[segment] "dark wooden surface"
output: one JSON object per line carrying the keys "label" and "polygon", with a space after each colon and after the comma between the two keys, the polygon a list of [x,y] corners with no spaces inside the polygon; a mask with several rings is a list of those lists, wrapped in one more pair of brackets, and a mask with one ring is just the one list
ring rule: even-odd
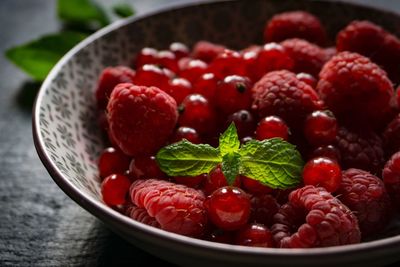
{"label": "dark wooden surface", "polygon": [[[61,26],[55,16],[55,1],[47,0],[0,0],[0,168],[0,266],[152,266],[156,265],[173,266],[131,245],[113,233],[103,224],[67,197],[57,186],[48,174],[38,158],[33,144],[31,130],[31,109],[38,86],[5,59],[3,53],[6,48],[28,41],[42,34],[57,31]],[[132,1],[139,13],[156,9],[163,5],[189,1],[185,0],[164,1],[160,0]],[[396,0],[377,1],[369,0],[350,1],[360,2],[400,11],[400,1]],[[108,4],[113,2],[102,0]]]}

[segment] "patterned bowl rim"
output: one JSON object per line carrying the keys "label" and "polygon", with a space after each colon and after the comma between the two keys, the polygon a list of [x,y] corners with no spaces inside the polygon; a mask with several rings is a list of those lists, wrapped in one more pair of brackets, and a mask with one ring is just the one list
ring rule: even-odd
{"label": "patterned bowl rim", "polygon": [[[43,83],[38,93],[33,107],[32,124],[32,128],[34,144],[40,159],[50,175],[58,186],[72,199],[86,210],[97,217],[102,219],[106,218],[112,220],[115,226],[125,230],[135,231],[152,238],[167,241],[170,246],[177,245],[184,246],[188,248],[206,250],[218,253],[234,253],[239,256],[297,257],[296,258],[302,257],[322,256],[355,255],[355,253],[372,253],[378,249],[385,249],[390,250],[400,243],[400,235],[362,243],[342,246],[338,246],[322,248],[300,249],[268,248],[258,248],[232,245],[202,240],[181,235],[169,232],[135,221],[87,195],[78,189],[73,183],[68,180],[51,159],[45,148],[44,142],[41,136],[39,120],[41,102],[45,96],[45,92],[50,86],[64,64],[66,63],[82,49],[92,42],[117,29],[128,24],[134,23],[160,13],[168,12],[183,8],[200,5],[224,4],[241,0],[225,0],[219,1],[205,0],[201,0],[193,3],[186,3],[170,4],[164,7],[129,18],[119,20],[94,33],[78,44],[66,54],[62,58],[51,71]],[[335,2],[355,7],[363,7],[398,16],[400,15],[393,12],[370,6],[366,4],[357,4],[345,2],[345,0],[335,0]],[[312,2],[327,2],[323,0],[311,1]]]}

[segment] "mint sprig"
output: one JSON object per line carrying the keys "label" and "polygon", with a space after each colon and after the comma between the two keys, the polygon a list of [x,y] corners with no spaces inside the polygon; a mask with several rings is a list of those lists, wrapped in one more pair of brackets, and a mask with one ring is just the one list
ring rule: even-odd
{"label": "mint sprig", "polygon": [[214,148],[208,145],[202,144],[193,144],[186,140],[172,144],[161,149],[156,155],[156,159],[162,171],[171,176],[194,176],[210,172],[217,164],[221,164],[221,168],[227,180],[228,184],[232,185],[238,175],[242,175],[260,182],[272,188],[277,188],[284,189],[294,187],[300,183],[302,169],[304,164],[300,154],[294,145],[287,142],[280,138],[274,138],[261,141],[253,140],[248,142],[241,146],[240,144],[235,125],[232,123],[224,133],[220,136],[218,148]]}

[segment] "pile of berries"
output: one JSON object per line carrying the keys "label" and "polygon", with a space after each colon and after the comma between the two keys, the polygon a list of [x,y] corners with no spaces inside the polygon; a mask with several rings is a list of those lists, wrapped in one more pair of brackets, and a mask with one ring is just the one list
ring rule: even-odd
{"label": "pile of berries", "polygon": [[[266,23],[264,34],[265,45],[250,45],[239,52],[209,41],[199,41],[190,49],[182,43],[172,43],[166,51],[147,47],[138,52],[132,63],[133,68],[125,66],[108,67],[102,71],[95,94],[99,109],[99,122],[111,145],[100,156],[98,166],[102,181],[101,190],[104,202],[137,221],[175,233],[217,242],[248,246],[298,248],[321,247],[351,244],[373,238],[385,229],[396,210],[400,210],[400,116],[399,112],[400,90],[395,93],[394,84],[400,81],[400,40],[374,23],[367,21],[353,21],[338,33],[335,47],[325,47],[328,42],[325,29],[314,15],[301,11],[293,11],[276,15]],[[216,146],[220,134],[231,122],[235,123],[241,143],[254,139],[261,140],[278,137],[296,145],[306,163],[303,169],[301,183],[297,188],[274,189],[241,175],[229,186],[219,164],[210,172],[194,177],[169,177],[160,170],[154,155],[164,146],[185,139],[195,144],[204,143]]]}

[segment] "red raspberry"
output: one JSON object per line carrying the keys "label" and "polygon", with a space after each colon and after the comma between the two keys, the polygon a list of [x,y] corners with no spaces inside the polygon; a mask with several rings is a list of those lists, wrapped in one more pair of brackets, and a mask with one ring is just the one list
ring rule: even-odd
{"label": "red raspberry", "polygon": [[383,163],[384,163],[382,143],[381,138],[372,131],[365,129],[351,130],[344,127],[340,127],[337,134],[336,145],[340,152],[342,165],[344,169],[351,168],[359,168],[376,174],[380,173]]}
{"label": "red raspberry", "polygon": [[182,102],[185,97],[192,93],[192,87],[191,83],[187,80],[183,78],[175,78],[171,80],[170,79],[164,91],[174,98],[178,105]]}
{"label": "red raspberry", "polygon": [[300,72],[305,72],[315,76],[317,76],[320,71],[322,67],[328,60],[327,53],[326,55],[325,50],[320,47],[305,40],[299,39],[289,39],[282,42],[281,44],[285,49],[290,57],[294,60],[294,64],[293,71],[297,73]]}
{"label": "red raspberry", "polygon": [[254,247],[274,247],[272,235],[269,229],[263,225],[254,223],[248,225],[241,229],[237,232],[235,240],[235,244],[238,245]]}
{"label": "red raspberry", "polygon": [[285,122],[283,120],[276,116],[268,116],[264,118],[259,122],[255,132],[257,140],[271,139],[269,138],[279,137],[285,140],[288,140],[289,136],[289,129]]}
{"label": "red raspberry", "polygon": [[159,223],[154,219],[156,218],[151,217],[144,208],[140,208],[135,206],[136,205],[131,205],[126,209],[125,214],[125,215],[135,220],[148,225],[155,227],[160,228],[160,227]]}
{"label": "red raspberry", "polygon": [[235,75],[227,76],[217,85],[215,99],[215,105],[217,109],[221,111],[225,114],[231,114],[242,109],[249,109],[251,105],[251,94],[250,90],[252,85],[250,79],[246,77]]}
{"label": "red raspberry", "polygon": [[129,175],[134,179],[150,179],[148,178],[162,179],[166,177],[166,174],[161,171],[154,156],[140,156],[131,160],[129,167]]}
{"label": "red raspberry", "polygon": [[212,104],[215,100],[215,96],[217,85],[217,84],[219,80],[213,73],[206,73],[198,77],[198,78],[193,84],[193,91],[195,94],[199,94],[205,97]]}
{"label": "red raspberry", "polygon": [[208,70],[208,66],[207,65],[204,61],[197,59],[185,58],[183,58],[179,60],[179,67],[180,71],[178,72],[179,76],[186,79],[192,83],[193,83],[202,75]]}
{"label": "red raspberry", "polygon": [[162,229],[172,232],[195,237],[201,236],[204,232],[207,221],[206,214],[203,204],[205,198],[202,192],[195,189],[161,180],[150,179],[148,180],[137,180],[131,185],[130,192],[131,200],[137,207],[145,209],[150,216],[155,218],[160,225]]}
{"label": "red raspberry", "polygon": [[192,128],[183,126],[181,127],[180,127],[176,130],[172,140],[174,141],[172,142],[178,142],[184,139],[185,139],[192,143],[196,144],[200,144],[201,142],[201,140],[196,130]]}
{"label": "red raspberry", "polygon": [[379,26],[369,21],[353,21],[345,28],[337,34],[336,45],[338,51],[347,51],[356,52],[370,58],[374,62],[385,69],[391,79],[395,82],[399,82],[400,64],[400,40],[395,36],[386,31]]}
{"label": "red raspberry", "polygon": [[227,129],[229,125],[233,122],[235,124],[239,138],[243,138],[247,136],[251,136],[254,132],[255,128],[255,122],[252,114],[247,110],[239,110],[229,116],[226,123],[225,124],[225,128],[223,129]]}
{"label": "red raspberry", "polygon": [[325,48],[324,50],[327,57],[327,60],[331,59],[331,58],[337,54],[337,52],[336,47],[327,47],[329,48]]}
{"label": "red raspberry", "polygon": [[289,248],[299,248],[324,247],[360,243],[360,232],[356,217],[344,204],[334,197],[323,188],[309,185],[294,191],[289,195],[289,202],[281,207],[279,211],[274,217],[275,222],[271,229],[276,243],[278,247]]}
{"label": "red raspberry", "polygon": [[99,158],[98,163],[99,175],[102,179],[112,174],[124,174],[126,170],[128,170],[130,162],[130,158],[120,151],[112,147],[111,147],[104,149]]}
{"label": "red raspberry", "polygon": [[315,111],[308,115],[305,121],[304,128],[304,134],[309,144],[315,146],[328,145],[334,143],[337,133],[337,128],[338,128],[336,119],[332,112],[326,110],[324,111]]}
{"label": "red raspberry", "polygon": [[128,67],[122,66],[115,67],[109,67],[104,69],[100,75],[100,76],[95,94],[96,94],[97,105],[101,109],[105,109],[109,100],[111,93],[116,85],[120,83],[127,83],[132,82],[135,76],[135,71]]}
{"label": "red raspberry", "polygon": [[253,104],[252,108],[257,112],[260,117],[264,117],[270,115],[275,115],[280,117],[291,126],[293,125],[298,126],[310,112],[321,109],[324,105],[314,90],[307,84],[298,80],[295,74],[286,70],[282,70],[268,73],[255,84],[252,89],[253,99]]}
{"label": "red raspberry", "polygon": [[345,52],[341,52],[326,63],[320,73],[320,79],[317,85],[316,90],[327,106],[337,116],[346,118],[350,116],[356,118],[354,121],[365,121],[375,123],[382,120],[394,94],[392,85],[385,72],[367,58],[355,53]]}
{"label": "red raspberry", "polygon": [[309,185],[320,186],[324,188],[329,192],[335,192],[338,188],[340,186],[342,174],[341,173],[341,168],[337,162],[329,158],[321,157],[317,157],[319,158],[314,158],[308,161],[304,166],[302,175],[304,184]]}
{"label": "red raspberry", "polygon": [[389,161],[385,164],[385,166],[383,170],[383,181],[386,189],[391,199],[394,206],[397,210],[400,210],[400,152],[396,152],[398,153],[393,154]]}
{"label": "red raspberry", "polygon": [[113,139],[124,153],[130,156],[135,156],[150,155],[156,152],[162,146],[166,143],[173,131],[178,117],[176,101],[166,93],[155,87],[136,86],[136,85],[126,83],[124,84],[119,84],[113,91],[107,107],[108,113],[108,118],[110,129],[110,133]]}
{"label": "red raspberry", "polygon": [[387,154],[387,156],[391,156],[394,152],[400,151],[400,114],[398,114],[387,126],[382,135],[385,149],[385,151]]}
{"label": "red raspberry", "polygon": [[188,47],[184,44],[179,42],[172,42],[169,47],[169,51],[171,51],[175,56],[177,60],[184,57],[188,57],[190,52]]}
{"label": "red raspberry", "polygon": [[301,11],[291,11],[278,14],[272,17],[272,18],[267,24],[264,31],[264,38],[265,42],[279,42],[291,38],[301,38],[320,45],[324,45],[327,39],[325,30],[322,26],[318,18],[311,14],[307,12]]}
{"label": "red raspberry", "polygon": [[199,41],[194,45],[192,53],[193,58],[196,58],[202,60],[207,63],[209,63],[216,58],[219,54],[223,53],[226,48],[224,46],[206,41]]}
{"label": "red raspberry", "polygon": [[131,182],[127,176],[119,174],[113,174],[108,176],[102,181],[101,186],[101,190],[102,198],[105,203],[110,206],[114,206],[126,204],[127,196]]}
{"label": "red raspberry", "polygon": [[273,196],[266,194],[262,195],[253,196],[251,198],[251,209],[250,222],[254,222],[263,224],[269,227],[272,226],[273,222],[273,217],[278,211],[280,207],[280,206],[277,201]]}
{"label": "red raspberry", "polygon": [[340,200],[354,212],[358,219],[363,238],[364,238],[377,233],[386,226],[391,216],[390,198],[386,191],[382,180],[368,172],[358,169],[349,169],[342,172],[342,181],[337,193]]}

